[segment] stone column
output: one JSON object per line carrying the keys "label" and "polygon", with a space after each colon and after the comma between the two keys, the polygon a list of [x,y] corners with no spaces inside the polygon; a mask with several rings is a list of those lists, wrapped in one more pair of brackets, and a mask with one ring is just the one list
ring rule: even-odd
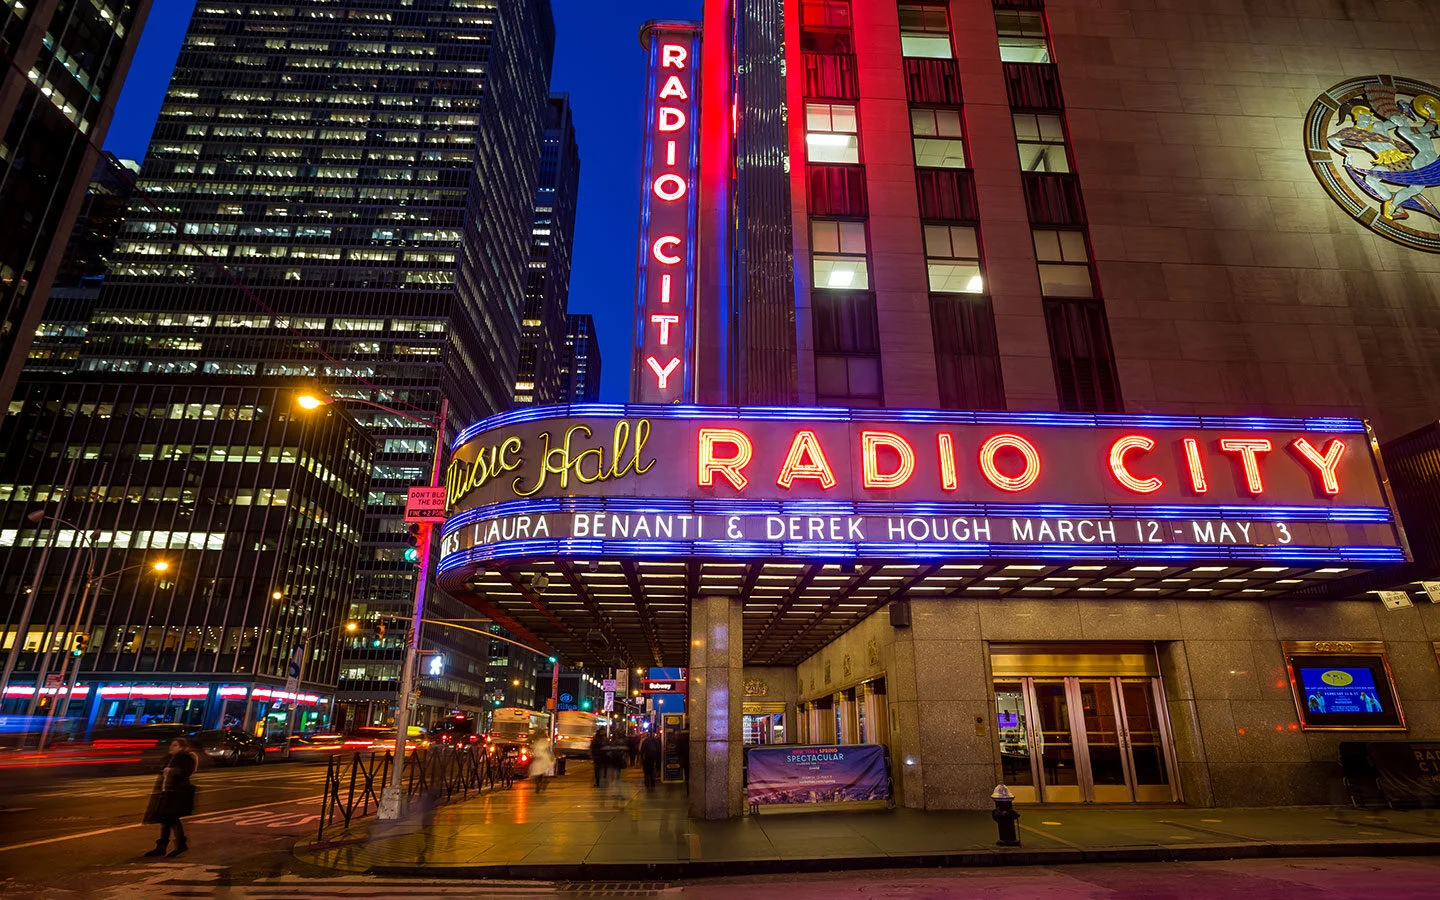
{"label": "stone column", "polygon": [[695,818],[720,819],[743,814],[742,779],[743,750],[741,708],[743,696],[743,632],[742,601],[727,597],[703,597],[690,599],[691,644],[687,706],[690,739],[689,812]]}

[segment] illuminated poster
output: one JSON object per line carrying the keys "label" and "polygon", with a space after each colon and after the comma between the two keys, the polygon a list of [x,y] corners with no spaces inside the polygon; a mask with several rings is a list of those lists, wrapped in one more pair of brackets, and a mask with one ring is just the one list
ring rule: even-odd
{"label": "illuminated poster", "polygon": [[892,793],[885,758],[885,748],[880,745],[848,745],[844,746],[805,746],[751,747],[746,754],[746,802],[753,807],[769,805],[874,801],[888,801]]}
{"label": "illuminated poster", "polygon": [[692,349],[694,344],[693,300],[695,288],[698,149],[699,26],[681,23],[651,23],[641,35],[650,50],[642,170],[642,200],[635,328],[635,356],[632,366],[632,400],[644,403],[681,403],[693,397]]}
{"label": "illuminated poster", "polygon": [[1340,668],[1302,667],[1299,671],[1300,681],[1305,697],[1306,710],[1310,713],[1332,714],[1345,713],[1379,714],[1385,712],[1379,699],[1374,678],[1370,668]]}
{"label": "illuminated poster", "polygon": [[1284,642],[1283,646],[1301,728],[1308,730],[1337,730],[1370,731],[1404,730],[1404,721],[1386,660],[1383,643],[1376,641],[1312,641],[1308,642]]}

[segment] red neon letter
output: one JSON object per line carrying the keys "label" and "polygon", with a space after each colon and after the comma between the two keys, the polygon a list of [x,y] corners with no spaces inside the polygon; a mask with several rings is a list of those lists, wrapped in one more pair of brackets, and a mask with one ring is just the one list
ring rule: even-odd
{"label": "red neon letter", "polygon": [[663,264],[671,265],[679,263],[682,259],[678,255],[666,252],[666,248],[677,246],[682,243],[679,237],[671,235],[660,236],[655,240],[652,249],[652,254],[657,261]]}
{"label": "red neon letter", "polygon": [[683,85],[678,75],[671,75],[667,80],[658,95],[658,99],[665,99],[674,98],[682,100],[689,99],[688,94]]}
{"label": "red neon letter", "polygon": [[[751,461],[753,453],[752,443],[747,435],[739,429],[701,427],[699,431],[698,460],[698,482],[700,486],[713,487],[714,475],[718,473],[725,477],[736,490],[743,490],[748,482],[742,471]],[[715,448],[722,443],[736,448],[734,454],[727,457],[716,457]]]}
{"label": "red neon letter", "polygon": [[655,196],[664,201],[673,201],[684,197],[687,191],[687,185],[684,179],[673,173],[667,173],[661,175],[654,180],[652,187]]}
{"label": "red neon letter", "polygon": [[670,336],[669,331],[672,324],[678,323],[679,317],[676,315],[652,314],[649,321],[660,325],[660,334],[659,341],[662,346],[668,345]]}
{"label": "red neon letter", "polygon": [[940,460],[942,488],[947,491],[952,491],[958,489],[958,481],[953,436],[949,433],[941,432],[937,437]]}
{"label": "red neon letter", "polygon": [[[999,434],[987,439],[979,449],[979,463],[985,478],[994,486],[1000,489],[1013,492],[1024,491],[1033,485],[1040,475],[1041,463],[1039,452],[1031,443],[1022,437],[1012,434]],[[999,451],[1005,448],[1015,449],[1023,456],[1025,467],[1018,476],[1007,476],[997,468],[995,458]]]}
{"label": "red neon letter", "polygon": [[1126,466],[1125,455],[1133,450],[1152,451],[1157,443],[1146,435],[1129,435],[1117,439],[1112,445],[1109,455],[1109,463],[1112,473],[1119,484],[1132,492],[1141,493],[1152,493],[1163,487],[1164,481],[1156,476],[1141,479],[1130,473]]}
{"label": "red neon letter", "polygon": [[1260,438],[1224,438],[1219,441],[1221,451],[1239,454],[1246,476],[1248,491],[1253,495],[1260,495],[1264,490],[1256,452],[1267,453],[1273,450],[1272,442],[1268,439]]}
{"label": "red neon letter", "polygon": [[1346,449],[1343,440],[1333,439],[1322,454],[1303,437],[1295,440],[1290,446],[1316,469],[1321,478],[1323,492],[1329,495],[1336,495],[1340,492],[1337,475],[1338,465]]}
{"label": "red neon letter", "polygon": [[688,52],[684,46],[673,44],[661,44],[661,68],[667,68],[672,67],[684,70]]}
{"label": "red neon letter", "polygon": [[[915,454],[910,444],[897,434],[883,431],[863,431],[861,435],[862,443],[863,482],[864,488],[889,489],[901,487],[912,477],[915,467]],[[880,473],[878,462],[878,450],[882,447],[894,450],[900,459],[898,467],[894,472]]]}
{"label": "red neon letter", "polygon": [[805,478],[817,480],[824,489],[832,489],[836,483],[835,477],[820,445],[817,434],[810,430],[800,430],[796,435],[777,480],[777,485],[790,490],[794,478]]}
{"label": "red neon letter", "polygon": [[658,378],[658,389],[666,389],[668,386],[668,379],[674,370],[679,366],[680,362],[678,357],[672,359],[662,368],[658,361],[654,356],[649,356],[646,361],[648,365]]}
{"label": "red neon letter", "polygon": [[1188,466],[1192,490],[1199,495],[1208,492],[1208,486],[1197,439],[1191,438],[1184,438],[1182,442]]}
{"label": "red neon letter", "polygon": [[685,113],[680,109],[672,107],[660,107],[659,111],[657,127],[660,132],[675,132],[684,128],[686,121]]}
{"label": "red neon letter", "polygon": [[664,273],[661,277],[661,297],[660,302],[663,304],[669,304],[671,299],[671,275]]}

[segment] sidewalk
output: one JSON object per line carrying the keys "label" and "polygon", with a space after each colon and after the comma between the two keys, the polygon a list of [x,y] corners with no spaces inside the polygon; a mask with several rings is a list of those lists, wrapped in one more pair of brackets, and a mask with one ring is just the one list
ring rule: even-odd
{"label": "sidewalk", "polygon": [[693,820],[687,817],[685,787],[669,784],[647,793],[633,767],[611,788],[594,789],[590,766],[572,764],[568,776],[557,778],[539,795],[531,782],[439,808],[411,821],[386,825],[369,820],[318,849],[307,838],[294,851],[300,860],[326,868],[375,874],[507,878],[635,880],[898,867],[1040,864],[1087,861],[1191,860],[1242,857],[1345,856],[1440,854],[1440,815],[1433,811],[1366,811],[1343,808],[1202,809],[1182,807],[1021,807],[1021,848],[996,848],[996,830],[988,812],[907,810],[774,813],[721,821]]}

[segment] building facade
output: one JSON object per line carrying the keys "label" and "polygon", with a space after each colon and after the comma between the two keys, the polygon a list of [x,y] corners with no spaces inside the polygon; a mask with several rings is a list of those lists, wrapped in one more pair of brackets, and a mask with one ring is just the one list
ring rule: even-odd
{"label": "building facade", "polygon": [[[553,41],[551,12],[547,0],[377,0],[343,8],[316,2],[201,5],[191,21],[122,232],[77,368],[86,372],[308,377],[335,397],[358,399],[354,415],[378,440],[351,614],[410,616],[415,568],[405,560],[404,490],[424,480],[434,449],[433,420],[445,395],[455,424],[510,406],[514,388]],[[347,662],[341,700],[364,705],[363,718],[389,717],[401,653],[398,634],[388,647],[363,647]],[[483,672],[484,658],[457,633],[452,680]],[[438,617],[464,618],[466,608],[442,597],[431,608]],[[460,691],[478,709],[483,680]],[[362,405],[368,402],[399,410],[414,419]]]}
{"label": "building facade", "polygon": [[117,99],[150,7],[149,0],[110,4],[10,3],[0,16],[0,176],[0,207],[6,210],[7,227],[0,239],[0,338],[0,399],[8,400],[23,365],[92,173],[95,169]]}
{"label": "building facade", "polygon": [[551,94],[540,160],[540,178],[535,203],[535,216],[527,274],[525,310],[522,322],[521,347],[515,391],[515,403],[559,403],[564,389],[563,374],[565,363],[566,315],[580,171],[580,161],[568,94]]}
{"label": "building facade", "polygon": [[[4,700],[7,712],[31,712],[61,694],[49,688],[37,694],[45,675],[75,677],[64,668],[78,664],[78,690],[64,711],[81,728],[173,721],[207,729],[233,723],[262,732],[284,731],[288,714],[280,701],[301,705],[300,729],[330,724],[343,653],[358,638],[345,628],[352,600],[348,583],[360,559],[364,511],[375,449],[373,439],[339,407],[302,414],[293,404],[293,381],[27,375],[2,426],[7,451],[0,463],[0,573],[7,672]],[[285,690],[291,658],[303,659],[298,689]]]}
{"label": "building facade", "polygon": [[588,314],[568,314],[566,318],[565,336],[561,359],[560,376],[562,390],[558,402],[597,402],[600,396],[601,354],[594,318]]}

